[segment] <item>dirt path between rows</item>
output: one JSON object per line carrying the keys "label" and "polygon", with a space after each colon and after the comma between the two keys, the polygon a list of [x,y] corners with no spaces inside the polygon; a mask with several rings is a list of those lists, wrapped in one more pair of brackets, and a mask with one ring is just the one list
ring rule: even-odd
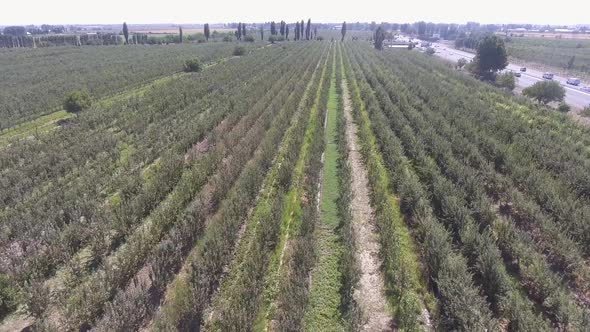
{"label": "dirt path between rows", "polygon": [[375,222],[373,210],[370,204],[367,171],[362,161],[357,140],[357,128],[352,117],[352,107],[346,80],[343,80],[342,85],[346,123],[346,133],[348,144],[350,150],[349,157],[352,173],[352,186],[353,196],[351,204],[353,218],[352,225],[357,245],[355,251],[355,255],[360,267],[360,277],[358,287],[355,291],[354,296],[363,314],[362,331],[394,331],[392,318],[388,310],[388,304],[384,293],[385,287],[383,275],[380,270],[381,262],[379,255],[380,245]]}

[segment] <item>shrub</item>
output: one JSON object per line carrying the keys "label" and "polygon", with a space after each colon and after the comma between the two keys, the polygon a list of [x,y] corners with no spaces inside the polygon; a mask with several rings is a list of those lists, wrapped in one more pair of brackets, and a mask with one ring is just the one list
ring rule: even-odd
{"label": "shrub", "polygon": [[223,37],[222,41],[225,42],[231,42],[233,41],[233,37],[232,37],[228,35],[227,35]]}
{"label": "shrub", "polygon": [[586,106],[588,107],[585,107],[583,111],[579,114],[585,117],[590,117],[590,106]]}
{"label": "shrub", "polygon": [[198,72],[202,69],[202,65],[199,59],[197,58],[193,58],[195,59],[192,59],[185,61],[184,66],[184,71],[187,72]]}
{"label": "shrub", "polygon": [[237,46],[234,48],[233,55],[236,56],[241,56],[245,54],[246,53],[246,49],[242,46]]}
{"label": "shrub", "polygon": [[268,41],[272,43],[276,42],[283,41],[285,40],[283,36],[275,35],[271,35],[268,39]]}
{"label": "shrub", "polygon": [[457,62],[457,66],[460,70],[462,68],[468,63],[466,59],[464,58],[460,58]]}
{"label": "shrub", "polygon": [[425,54],[430,55],[434,55],[436,51],[435,52],[434,48],[430,47],[428,47],[425,52]]}
{"label": "shrub", "polygon": [[523,95],[527,96],[536,100],[544,104],[553,101],[563,101],[565,94],[565,89],[558,83],[554,81],[541,81],[523,90]]}
{"label": "shrub", "polygon": [[254,42],[255,40],[255,39],[252,35],[248,35],[244,37],[244,41],[249,42]]}
{"label": "shrub", "polygon": [[558,107],[558,111],[564,113],[566,113],[570,111],[570,107],[567,103],[563,102],[561,102]]}
{"label": "shrub", "polygon": [[503,73],[505,74],[498,75],[496,78],[496,85],[502,88],[504,88],[510,91],[512,91],[515,87],[515,79],[513,74],[511,73]]}
{"label": "shrub", "polygon": [[91,101],[89,93],[86,91],[77,90],[71,92],[66,95],[64,101],[63,106],[66,111],[72,113],[77,113],[83,110],[88,109],[91,105]]}

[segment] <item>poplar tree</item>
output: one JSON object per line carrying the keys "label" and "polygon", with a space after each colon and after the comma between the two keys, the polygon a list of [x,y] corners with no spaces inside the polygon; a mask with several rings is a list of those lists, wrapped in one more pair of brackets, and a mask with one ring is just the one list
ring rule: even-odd
{"label": "poplar tree", "polygon": [[125,44],[128,44],[128,39],[129,35],[128,32],[128,28],[126,22],[124,22],[123,25],[123,33],[125,40]]}
{"label": "poplar tree", "polygon": [[207,22],[204,26],[204,34],[207,41],[209,40],[210,34],[210,30],[209,25]]}
{"label": "poplar tree", "polygon": [[181,26],[179,26],[179,36],[180,42],[182,45],[183,41],[183,31]]}
{"label": "poplar tree", "polygon": [[274,21],[272,21],[270,27],[270,31],[271,35],[276,35],[277,31],[276,33],[276,25]]}
{"label": "poplar tree", "polygon": [[286,36],[287,41],[289,37],[289,25],[286,25],[286,26],[285,32]]}
{"label": "poplar tree", "polygon": [[241,22],[239,23],[238,24],[236,36],[238,40],[241,40],[242,32],[242,27]]}
{"label": "poplar tree", "polygon": [[342,37],[341,41],[344,41],[345,36],[347,31],[346,22],[343,22],[342,26],[342,30],[341,31]]}
{"label": "poplar tree", "polygon": [[261,40],[264,40],[264,28],[263,24],[260,28],[260,32]]}
{"label": "poplar tree", "polygon": [[310,39],[311,29],[311,19],[308,19],[308,20],[305,32],[306,40],[309,40]]}

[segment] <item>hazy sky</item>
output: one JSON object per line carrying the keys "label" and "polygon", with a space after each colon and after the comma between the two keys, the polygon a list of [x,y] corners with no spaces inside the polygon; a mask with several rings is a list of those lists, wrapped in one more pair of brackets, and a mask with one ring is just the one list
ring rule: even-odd
{"label": "hazy sky", "polygon": [[545,0],[489,0],[485,1],[473,0],[428,0],[424,1],[406,0],[328,0],[294,0],[290,1],[250,0],[230,1],[192,0],[93,0],[27,0],[23,2],[6,0],[0,12],[0,25],[21,24],[70,24],[119,23],[125,21],[129,23],[179,23],[258,22],[274,20],[284,20],[288,22],[310,18],[315,22],[367,21],[410,22],[421,20],[436,22],[463,23],[470,21],[476,21],[484,23],[527,23],[550,24],[569,24],[590,23],[590,0],[578,0],[553,1]]}

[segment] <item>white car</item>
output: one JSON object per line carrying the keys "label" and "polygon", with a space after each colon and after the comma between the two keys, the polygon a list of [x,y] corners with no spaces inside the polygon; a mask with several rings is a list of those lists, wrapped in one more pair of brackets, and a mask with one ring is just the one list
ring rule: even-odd
{"label": "white car", "polygon": [[554,76],[554,74],[550,73],[545,73],[541,76],[545,79],[552,80]]}

